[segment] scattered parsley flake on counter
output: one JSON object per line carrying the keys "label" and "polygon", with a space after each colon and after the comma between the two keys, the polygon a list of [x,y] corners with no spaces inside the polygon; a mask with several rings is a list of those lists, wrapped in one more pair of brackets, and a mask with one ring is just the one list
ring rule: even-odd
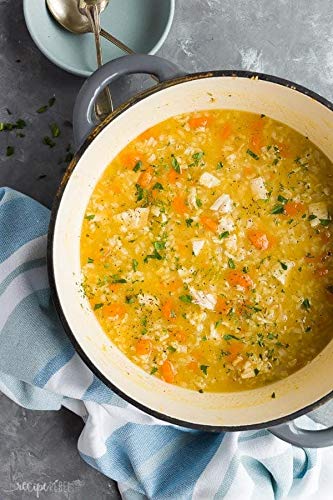
{"label": "scattered parsley flake on counter", "polygon": [[13,146],[7,146],[6,151],[6,156],[8,157],[13,155],[15,150]]}
{"label": "scattered parsley flake on counter", "polygon": [[56,138],[60,136],[60,130],[57,124],[57,123],[54,122],[49,125],[52,135],[53,138]]}
{"label": "scattered parsley flake on counter", "polygon": [[51,148],[53,148],[56,144],[49,136],[45,136],[42,141],[44,145],[46,145],[50,147]]}
{"label": "scattered parsley flake on counter", "polygon": [[39,114],[46,112],[48,108],[48,105],[43,105],[45,106],[40,106],[42,107],[38,108],[36,112]]}
{"label": "scattered parsley flake on counter", "polygon": [[56,101],[56,99],[54,95],[53,97],[51,97],[48,101],[48,106],[51,107],[53,106]]}
{"label": "scattered parsley flake on counter", "polygon": [[247,149],[246,153],[250,156],[256,160],[259,160],[259,156],[251,150],[249,149]]}
{"label": "scattered parsley flake on counter", "polygon": [[192,303],[192,296],[190,295],[183,295],[179,296],[179,298],[182,302],[187,303]]}
{"label": "scattered parsley flake on counter", "polygon": [[207,365],[200,365],[200,369],[207,377],[207,369],[210,367]]}

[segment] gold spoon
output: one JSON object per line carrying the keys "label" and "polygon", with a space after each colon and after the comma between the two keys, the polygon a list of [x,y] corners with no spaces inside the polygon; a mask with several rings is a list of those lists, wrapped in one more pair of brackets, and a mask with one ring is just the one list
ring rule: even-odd
{"label": "gold spoon", "polygon": [[[49,11],[55,20],[65,29],[75,34],[82,34],[92,32],[91,26],[86,16],[80,13],[78,6],[78,0],[45,0]],[[128,54],[133,54],[134,51],[114,36],[101,28],[100,31],[100,35]],[[104,10],[108,3],[101,8],[100,13]]]}

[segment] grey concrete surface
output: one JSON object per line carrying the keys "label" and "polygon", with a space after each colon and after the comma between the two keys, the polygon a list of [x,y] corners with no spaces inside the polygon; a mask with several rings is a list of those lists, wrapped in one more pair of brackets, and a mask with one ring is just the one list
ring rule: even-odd
{"label": "grey concrete surface", "polygon": [[[160,55],[173,60],[189,71],[241,68],[269,73],[293,80],[314,90],[332,101],[333,95],[333,14],[332,0],[177,0],[174,24]],[[48,61],[39,51],[31,39],[24,24],[21,0],[0,0],[0,121],[15,121],[20,118],[28,123],[23,131],[26,137],[16,137],[15,132],[0,134],[0,185],[6,185],[24,192],[50,207],[65,166],[66,149],[72,143],[71,116],[74,100],[83,80],[61,70]],[[64,482],[63,491],[56,487],[51,491],[40,493],[40,498],[82,500],[112,498],[119,497],[111,481],[84,465],[76,450],[76,441],[83,423],[67,411],[57,412],[30,412],[17,407],[4,396],[0,396],[0,499],[28,499],[36,497],[36,493],[20,491],[17,485],[29,481],[36,484]],[[125,79],[112,89],[117,103],[147,84],[147,79]],[[42,138],[49,134],[48,125],[56,120],[62,130],[55,147],[50,148],[42,143]],[[56,99],[54,106],[42,115],[35,112],[54,95]],[[15,147],[14,155],[6,157],[7,145]]]}

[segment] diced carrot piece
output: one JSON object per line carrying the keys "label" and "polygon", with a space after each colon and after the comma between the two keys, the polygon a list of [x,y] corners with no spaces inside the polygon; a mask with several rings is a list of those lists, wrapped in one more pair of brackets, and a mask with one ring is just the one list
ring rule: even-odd
{"label": "diced carrot piece", "polygon": [[250,141],[250,149],[257,154],[259,153],[261,148],[263,145],[263,132],[264,122],[262,118],[258,119],[257,119],[251,124],[250,129],[251,136]]}
{"label": "diced carrot piece", "polygon": [[176,316],[174,302],[172,298],[168,298],[164,303],[161,308],[162,313],[164,317],[168,320],[174,320]]}
{"label": "diced carrot piece", "polygon": [[227,358],[229,362],[231,362],[235,360],[239,354],[243,351],[244,347],[243,342],[233,341],[228,346],[228,352],[230,352],[230,353]]}
{"label": "diced carrot piece", "polygon": [[155,138],[158,136],[159,132],[158,127],[154,126],[149,128],[141,134],[139,135],[137,139],[141,141],[148,139],[151,137]]}
{"label": "diced carrot piece", "polygon": [[320,267],[315,270],[315,274],[321,277],[326,276],[328,274],[329,270],[326,268]]}
{"label": "diced carrot piece", "polygon": [[152,342],[148,339],[141,339],[137,342],[136,347],[136,353],[141,356],[144,355],[148,355],[151,353],[152,349]]}
{"label": "diced carrot piece", "polygon": [[177,213],[182,215],[186,213],[188,209],[188,207],[186,206],[184,198],[180,195],[176,195],[172,202],[172,206]]}
{"label": "diced carrot piece", "polygon": [[299,202],[292,202],[288,201],[284,206],[284,212],[289,216],[293,216],[297,215],[301,213],[304,213],[305,209],[305,205],[303,203]]}
{"label": "diced carrot piece", "polygon": [[262,250],[266,250],[269,248],[270,244],[267,234],[262,231],[254,229],[247,231],[248,240],[249,239],[253,246],[254,245],[257,249]]}
{"label": "diced carrot piece", "polygon": [[175,184],[180,177],[180,173],[179,175],[173,168],[171,168],[168,173],[168,179],[171,184]]}
{"label": "diced carrot piece", "polygon": [[178,330],[173,334],[176,340],[181,343],[185,343],[187,338],[187,336],[183,329],[179,329],[181,330]]}
{"label": "diced carrot piece", "polygon": [[228,139],[232,132],[232,127],[230,123],[225,123],[222,128],[220,134],[220,138],[224,141]]}
{"label": "diced carrot piece", "polygon": [[218,297],[217,300],[215,307],[215,311],[219,313],[225,314],[226,312],[227,314],[230,309],[230,308],[227,303],[227,302],[224,298],[220,297]]}
{"label": "diced carrot piece", "polygon": [[164,379],[167,383],[173,383],[174,381],[175,376],[175,372],[174,368],[172,364],[169,360],[165,360],[161,367],[161,372]]}
{"label": "diced carrot piece", "polygon": [[192,371],[196,371],[198,370],[198,366],[199,366],[197,361],[192,361],[187,364],[187,368],[191,370]]}
{"label": "diced carrot piece", "polygon": [[324,243],[328,243],[330,241],[331,237],[331,233],[327,230],[320,232],[321,239],[323,242]]}
{"label": "diced carrot piece", "polygon": [[204,227],[214,232],[216,232],[218,228],[218,222],[215,220],[207,216],[201,216],[200,220]]}
{"label": "diced carrot piece", "polygon": [[163,283],[163,284],[169,291],[173,292],[177,290],[183,286],[183,282],[179,279],[180,280],[176,279],[175,280],[167,283]]}
{"label": "diced carrot piece", "polygon": [[121,154],[120,158],[120,162],[121,162],[123,166],[129,169],[133,169],[137,163],[137,162],[142,161],[142,158],[138,152],[134,151],[128,151],[126,152]]}
{"label": "diced carrot piece", "polygon": [[153,177],[153,168],[151,167],[149,167],[139,175],[137,182],[142,188],[148,188],[152,181]]}
{"label": "diced carrot piece", "polygon": [[247,289],[253,287],[253,282],[250,276],[247,274],[240,271],[235,270],[231,270],[229,273],[227,278],[230,285],[235,286],[239,285],[240,286]]}
{"label": "diced carrot piece", "polygon": [[188,122],[189,126],[192,128],[197,128],[201,127],[206,126],[210,123],[211,119],[211,117],[203,116],[199,116],[195,117],[191,117]]}
{"label": "diced carrot piece", "polygon": [[104,306],[102,311],[104,315],[105,316],[109,316],[114,317],[118,316],[120,319],[123,318],[126,312],[126,309],[124,305],[120,303],[114,303]]}
{"label": "diced carrot piece", "polygon": [[254,174],[255,172],[254,168],[251,166],[246,166],[243,168],[243,172],[244,176],[250,176]]}

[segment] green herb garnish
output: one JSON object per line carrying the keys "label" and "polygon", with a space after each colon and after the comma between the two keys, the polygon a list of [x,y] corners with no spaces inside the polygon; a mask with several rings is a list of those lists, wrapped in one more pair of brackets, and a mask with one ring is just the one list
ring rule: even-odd
{"label": "green herb garnish", "polygon": [[308,310],[309,310],[311,306],[310,302],[308,298],[305,298],[302,303],[301,306],[303,309]]}
{"label": "green herb garnish", "polygon": [[200,365],[200,369],[207,377],[207,369],[210,367],[207,365]]}
{"label": "green herb garnish", "polygon": [[179,174],[181,173],[181,171],[180,166],[176,157],[172,154],[171,157],[171,163],[174,170]]}
{"label": "green herb garnish", "polygon": [[229,258],[228,261],[228,267],[231,269],[235,269],[236,267],[234,262],[232,258]]}
{"label": "green herb garnish", "polygon": [[52,135],[53,138],[56,138],[60,136],[60,130],[57,124],[55,123],[51,123],[50,126],[50,128]]}
{"label": "green herb garnish", "polygon": [[284,213],[284,206],[281,204],[276,204],[271,211],[271,214],[280,214]]}
{"label": "green herb garnish", "polygon": [[95,218],[95,214],[93,214],[85,216],[85,219],[89,220],[89,221],[94,219]]}
{"label": "green herb garnish", "polygon": [[94,310],[97,310],[103,307],[104,304],[102,303],[98,303],[94,305]]}
{"label": "green herb garnish", "polygon": [[256,160],[259,160],[259,156],[251,150],[249,149],[247,149],[246,153],[250,156]]}
{"label": "green herb garnish", "polygon": [[16,149],[12,146],[7,146],[6,151],[6,156],[8,157],[13,155],[15,150]]}
{"label": "green herb garnish", "polygon": [[221,233],[218,237],[220,240],[225,238],[229,236],[230,232],[229,234],[229,231],[225,231]]}
{"label": "green herb garnish", "polygon": [[138,172],[140,169],[142,165],[142,161],[140,159],[135,165],[133,169],[134,172]]}
{"label": "green herb garnish", "polygon": [[179,296],[179,298],[182,302],[187,303],[192,303],[192,296],[190,295],[183,295]]}
{"label": "green herb garnish", "polygon": [[56,143],[53,141],[52,140],[49,136],[45,136],[42,141],[44,145],[46,145],[50,147],[51,148],[53,148],[54,147]]}

